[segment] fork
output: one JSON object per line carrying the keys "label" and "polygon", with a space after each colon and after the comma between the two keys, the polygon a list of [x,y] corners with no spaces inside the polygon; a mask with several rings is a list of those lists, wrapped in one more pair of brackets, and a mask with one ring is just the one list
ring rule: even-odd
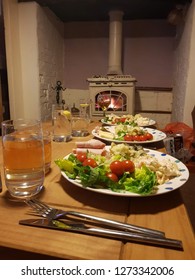
{"label": "fork", "polygon": [[36,215],[41,216],[51,221],[52,220],[57,220],[62,218],[71,216],[84,219],[85,221],[89,221],[94,222],[111,227],[116,229],[120,229],[131,232],[139,233],[141,234],[153,236],[161,238],[165,236],[165,233],[161,231],[151,229],[133,225],[131,224],[123,223],[113,220],[103,218],[79,212],[73,211],[66,211],[59,209],[53,208],[46,204],[36,199],[27,199],[29,200],[25,200],[25,203],[33,209],[36,214]]}

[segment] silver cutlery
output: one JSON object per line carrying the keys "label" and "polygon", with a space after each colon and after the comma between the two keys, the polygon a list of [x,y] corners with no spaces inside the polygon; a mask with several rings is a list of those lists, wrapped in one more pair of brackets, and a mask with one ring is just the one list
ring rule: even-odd
{"label": "silver cutlery", "polygon": [[66,211],[59,209],[53,208],[46,204],[36,199],[29,199],[24,202],[34,210],[33,214],[36,215],[41,216],[48,219],[49,221],[54,220],[58,220],[58,219],[74,217],[82,219],[86,222],[95,222],[99,224],[100,225],[104,225],[112,228],[126,231],[134,233],[142,234],[150,236],[153,236],[161,238],[165,236],[165,233],[161,231],[156,230],[143,227],[137,226],[131,224],[123,223],[113,220],[103,218],[79,212],[73,211]]}
{"label": "silver cutlery", "polygon": [[64,231],[68,231],[76,233],[81,233],[96,236],[114,238],[118,240],[121,240],[137,242],[144,244],[155,245],[171,248],[179,249],[183,249],[182,242],[178,240],[162,237],[151,235],[146,235],[133,232],[128,232],[116,230],[102,228],[88,227],[82,224],[76,224],[73,222],[67,221],[63,222],[58,220],[38,219],[29,219],[25,220],[21,220],[20,219],[19,224],[24,225],[45,228],[59,230]]}

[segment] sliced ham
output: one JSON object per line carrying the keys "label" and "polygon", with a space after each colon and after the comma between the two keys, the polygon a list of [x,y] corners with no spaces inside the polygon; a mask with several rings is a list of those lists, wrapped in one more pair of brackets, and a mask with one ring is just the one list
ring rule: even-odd
{"label": "sliced ham", "polygon": [[106,144],[99,140],[95,139],[93,139],[83,142],[76,142],[76,147],[79,148],[83,148],[98,149],[103,149],[106,145]]}

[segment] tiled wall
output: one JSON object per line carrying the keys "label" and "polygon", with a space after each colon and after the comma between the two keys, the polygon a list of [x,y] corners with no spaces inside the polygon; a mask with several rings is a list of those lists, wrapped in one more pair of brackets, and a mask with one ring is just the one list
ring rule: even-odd
{"label": "tiled wall", "polygon": [[166,125],[167,124],[171,122],[171,118],[172,108],[173,97],[172,90],[168,88],[167,89],[153,88],[149,88],[141,89],[137,88],[135,94],[135,113],[140,113],[144,116],[150,117],[151,119],[155,120],[159,129],[163,129]]}

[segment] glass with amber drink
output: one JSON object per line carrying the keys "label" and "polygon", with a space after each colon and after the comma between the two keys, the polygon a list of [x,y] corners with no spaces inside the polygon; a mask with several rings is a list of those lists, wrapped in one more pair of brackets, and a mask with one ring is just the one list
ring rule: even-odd
{"label": "glass with amber drink", "polygon": [[45,168],[44,151],[43,134],[41,122],[37,120],[28,120],[21,119],[17,120],[8,120],[2,122],[2,133],[3,155],[3,163],[5,179],[5,183],[8,190],[11,196],[20,199],[24,199],[32,197],[39,193],[42,189],[45,176]]}
{"label": "glass with amber drink", "polygon": [[45,130],[43,131],[43,135],[44,151],[45,167],[45,174],[47,174],[49,172],[51,164],[51,156],[52,152],[51,145],[51,132],[47,130]]}

